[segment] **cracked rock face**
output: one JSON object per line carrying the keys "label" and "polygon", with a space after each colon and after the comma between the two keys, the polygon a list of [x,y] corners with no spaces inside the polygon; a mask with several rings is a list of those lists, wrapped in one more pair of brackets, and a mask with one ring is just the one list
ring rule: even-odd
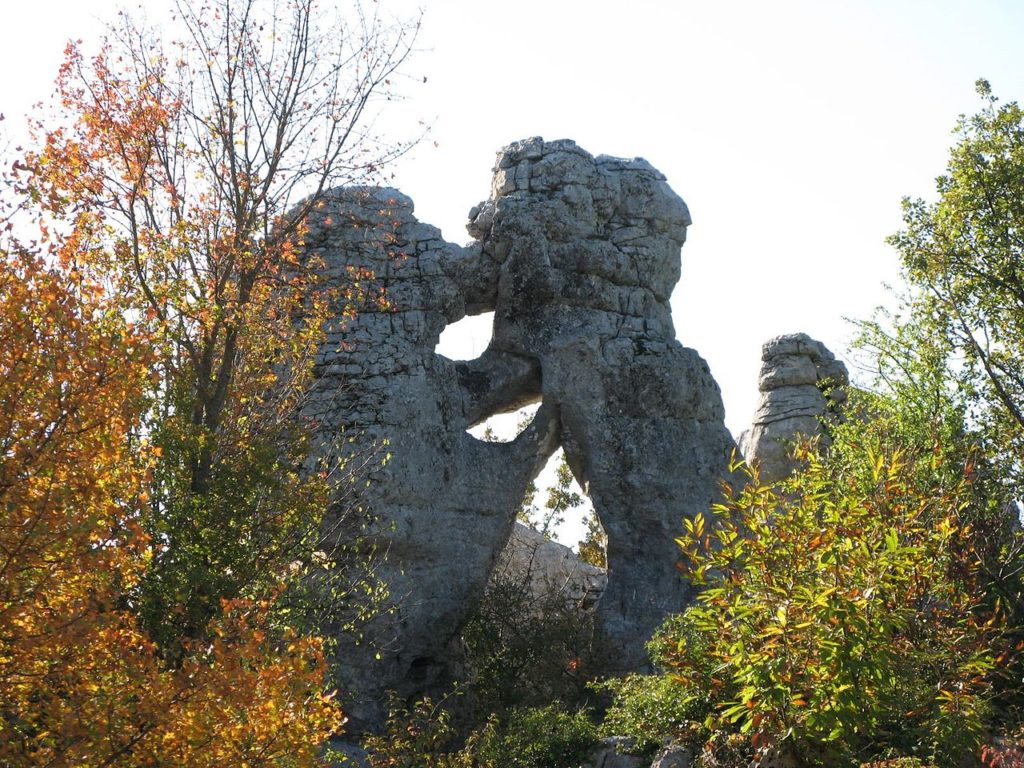
{"label": "cracked rock face", "polygon": [[499,153],[490,199],[476,208],[470,227],[485,255],[499,264],[493,340],[481,361],[536,361],[543,404],[560,409],[560,440],[575,476],[590,497],[608,539],[608,584],[596,608],[596,650],[607,672],[641,668],[646,662],[643,645],[668,612],[679,610],[690,598],[690,588],[677,573],[675,539],[683,518],[705,510],[715,500],[733,443],[724,426],[724,411],[718,387],[700,355],[676,342],[668,298],[680,274],[680,252],[690,220],[688,210],[660,173],[643,160],[591,156],[571,142],[545,142],[533,139],[511,145]]}
{"label": "cracked rock face", "polygon": [[[383,557],[378,574],[390,587],[389,608],[365,628],[362,644],[342,635],[340,685],[356,725],[380,723],[382,694],[389,687],[408,697],[443,684],[453,644],[508,539],[527,484],[560,444],[577,479],[589,495],[608,537],[608,582],[596,608],[596,643],[607,672],[641,668],[646,662],[643,645],[667,613],[683,608],[691,591],[675,570],[677,536],[683,518],[704,510],[716,499],[732,447],[718,388],[702,358],[675,340],[668,299],[681,271],[679,255],[690,219],[685,204],[646,161],[592,156],[571,142],[530,139],[499,152],[490,199],[472,209],[468,229],[476,241],[463,248],[443,241],[438,230],[414,219],[411,201],[394,190],[356,189],[334,191],[310,219],[306,245],[334,286],[361,288],[356,316],[333,323],[317,358],[316,381],[305,413],[317,422],[323,452],[365,457],[375,450],[391,455],[385,464],[368,459],[361,502],[374,519],[369,539]],[[455,363],[433,352],[442,329],[465,315],[495,311],[493,342],[477,360]],[[541,399],[542,404],[530,427],[510,444],[482,442],[465,432],[472,424]],[[344,530],[334,531],[330,517],[324,533],[344,537]]]}
{"label": "cracked rock face", "polygon": [[823,420],[833,417],[846,399],[844,388],[848,383],[848,369],[821,343],[802,333],[775,337],[762,346],[762,364],[759,382],[760,399],[751,428],[741,435],[739,445],[745,461],[759,465],[762,479],[767,482],[781,480],[798,467],[790,452],[793,443],[799,436],[819,438],[827,443],[828,437],[823,427]]}
{"label": "cracked rock face", "polygon": [[[358,468],[359,502],[373,520],[364,544],[379,556],[375,575],[389,587],[388,605],[355,637],[339,630],[339,686],[354,729],[377,726],[384,719],[384,690],[392,689],[407,697],[445,685],[448,647],[482,593],[494,561],[508,540],[525,488],[557,446],[557,421],[552,408],[541,408],[530,427],[512,443],[487,443],[467,433],[480,410],[480,397],[494,398],[493,391],[463,387],[456,364],[433,352],[443,327],[465,315],[466,307],[495,289],[476,274],[481,264],[479,251],[444,243],[437,229],[416,221],[410,199],[391,189],[347,189],[334,192],[310,219],[305,248],[320,259],[332,286],[349,295],[338,299],[340,308],[356,291],[356,315],[333,322],[316,359],[314,386],[304,413],[319,426],[321,452],[334,451],[350,471]],[[324,535],[342,539],[362,533],[349,530],[344,520],[328,515]],[[494,373],[496,385],[502,377],[535,379],[535,365]],[[351,484],[341,483],[340,490],[351,494]]]}
{"label": "cracked rock face", "polygon": [[508,545],[499,558],[494,574],[504,580],[527,585],[534,600],[538,600],[546,595],[555,594],[564,598],[566,605],[581,611],[591,610],[603,592],[607,582],[607,571],[584,562],[568,547],[549,539],[536,530],[517,522],[514,528]]}

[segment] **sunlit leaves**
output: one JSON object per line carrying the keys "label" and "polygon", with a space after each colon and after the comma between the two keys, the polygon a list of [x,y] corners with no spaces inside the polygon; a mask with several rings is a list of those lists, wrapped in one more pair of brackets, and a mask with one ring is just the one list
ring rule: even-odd
{"label": "sunlit leaves", "polygon": [[39,232],[34,251],[5,247],[0,266],[0,763],[16,765],[310,765],[324,739],[340,727],[340,710],[323,692],[326,666],[321,641],[307,632],[313,621],[296,604],[302,591],[281,581],[305,574],[329,497],[329,479],[310,458],[309,433],[301,416],[302,400],[331,299],[342,305],[359,294],[367,276],[355,275],[333,295],[316,284],[313,266],[299,259],[305,216],[326,186],[362,178],[403,147],[378,144],[360,124],[368,103],[408,54],[410,27],[381,28],[376,18],[362,18],[350,36],[316,22],[313,2],[212,1],[177,5],[182,40],[164,45],[158,34],[124,13],[95,53],[79,43],[69,45],[57,81],[55,113],[35,123],[35,148],[14,166],[18,202],[0,201],[5,231],[10,210],[28,215]]}
{"label": "sunlit leaves", "polygon": [[983,425],[987,438],[1018,460],[1007,467],[1019,481],[1019,460],[1024,442],[1024,372],[1021,343],[1024,333],[1024,205],[1024,112],[1016,102],[999,104],[985,80],[977,83],[984,105],[976,115],[960,117],[955,133],[957,140],[950,152],[946,173],[936,180],[936,201],[904,200],[904,229],[889,240],[899,252],[908,280],[915,290],[914,321],[955,349],[956,359],[950,370],[962,392],[970,395],[972,420]]}
{"label": "sunlit leaves", "polygon": [[[909,749],[916,741],[941,763],[980,734],[991,687],[999,622],[976,579],[981,559],[955,543],[966,532],[962,512],[970,497],[969,483],[962,476],[947,485],[940,475],[921,475],[918,464],[930,461],[927,450],[892,443],[882,422],[874,426],[858,425],[837,436],[832,456],[824,461],[811,447],[803,450],[807,468],[777,488],[760,485],[756,475],[725,504],[716,506],[710,518],[699,516],[688,522],[680,543],[686,575],[704,588],[685,620],[703,636],[706,649],[735,693],[723,699],[717,712],[722,727],[758,734],[758,748],[781,748],[814,760],[851,761],[886,746]],[[691,645],[682,643],[660,660],[683,680],[698,663]],[[939,736],[956,721],[957,735],[938,746]]]}
{"label": "sunlit leaves", "polygon": [[161,457],[138,434],[154,349],[148,337],[123,319],[118,304],[107,295],[16,247],[0,253],[0,764],[16,766],[261,765],[311,765],[316,759],[317,744],[340,726],[340,710],[322,691],[325,662],[318,639],[271,631],[271,603],[240,600],[224,604],[211,626],[207,645],[189,645],[179,667],[167,666],[156,645],[140,628],[127,598],[148,568],[155,544],[140,528],[150,474]]}

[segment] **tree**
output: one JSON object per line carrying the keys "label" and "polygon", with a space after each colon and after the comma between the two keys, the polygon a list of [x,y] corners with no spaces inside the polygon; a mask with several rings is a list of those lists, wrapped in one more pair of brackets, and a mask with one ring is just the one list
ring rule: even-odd
{"label": "tree", "polygon": [[[318,541],[317,526],[330,492],[329,477],[298,473],[309,452],[307,429],[297,416],[329,296],[312,289],[312,271],[298,260],[304,217],[327,186],[362,178],[403,148],[374,143],[366,124],[375,95],[384,95],[411,42],[411,27],[386,28],[376,17],[361,17],[352,38],[319,21],[312,0],[281,4],[242,0],[215,0],[177,7],[183,39],[163,47],[157,35],[126,15],[91,59],[72,44],[58,79],[58,116],[36,124],[37,149],[16,163],[16,185],[25,197],[0,200],[0,583],[0,763],[7,765],[137,766],[312,765],[344,719],[325,689],[327,666],[323,642],[287,607],[294,592],[290,584]],[[40,236],[26,246],[12,239],[11,212],[32,215]]]}
{"label": "tree", "polygon": [[[584,505],[584,499],[577,486],[563,451],[556,453],[555,482],[546,489],[543,511],[536,505],[537,487],[535,482],[530,483],[525,493],[521,508],[517,514],[518,521],[542,534],[547,539],[551,539],[557,530],[565,521],[565,514],[569,511]],[[520,426],[524,428],[529,419],[524,418]],[[487,432],[484,439],[488,439]]]}
{"label": "tree", "polygon": [[[123,13],[97,54],[87,58],[78,44],[69,44],[57,83],[58,122],[39,122],[35,133],[41,148],[26,159],[29,191],[42,210],[42,231],[64,233],[69,265],[108,286],[156,342],[158,381],[151,389],[145,427],[164,454],[153,473],[144,526],[159,546],[140,588],[140,609],[146,625],[172,653],[181,638],[200,636],[223,598],[234,598],[258,581],[273,582],[282,568],[312,550],[330,493],[328,478],[297,471],[309,457],[308,432],[297,416],[330,299],[327,290],[315,290],[315,271],[299,259],[305,217],[328,187],[368,180],[408,145],[381,142],[371,131],[375,100],[393,97],[393,80],[410,52],[416,25],[386,25],[379,16],[359,14],[352,26],[325,17],[314,0],[205,0],[176,3],[175,23],[181,37],[165,43],[158,32]],[[341,292],[359,290],[360,275],[353,275]]]}
{"label": "tree", "polygon": [[592,507],[585,516],[584,521],[586,528],[586,532],[583,539],[578,543],[578,552],[581,560],[598,568],[607,568],[607,535],[600,523],[595,511]]}
{"label": "tree", "polygon": [[[998,601],[1011,616],[1010,625],[1024,625],[1024,538],[1019,533],[1017,498],[1019,487],[1012,481],[1019,469],[1017,456],[1005,450],[1005,443],[993,439],[987,424],[975,418],[979,410],[991,407],[976,388],[965,385],[960,353],[953,339],[940,332],[930,320],[934,306],[927,295],[912,292],[901,297],[895,313],[879,310],[872,320],[861,322],[855,348],[867,353],[874,392],[882,394],[870,399],[868,415],[878,414],[889,424],[890,436],[900,446],[931,446],[932,460],[921,468],[923,482],[932,482],[936,477],[965,475],[970,481],[970,502],[961,511],[961,523],[971,531],[969,546],[977,560],[981,585],[993,604]],[[856,421],[848,429],[859,429]],[[858,401],[867,402],[863,392]]]}
{"label": "tree", "polygon": [[0,244],[0,764],[12,766],[313,765],[321,742],[341,725],[341,711],[322,691],[326,666],[319,639],[271,631],[267,605],[241,600],[225,603],[208,631],[209,643],[188,645],[178,666],[169,667],[138,622],[127,597],[144,573],[155,548],[138,523],[147,499],[148,476],[160,453],[140,437],[141,418],[156,348],[143,326],[126,321],[121,303],[92,281],[14,243]]}
{"label": "tree", "polygon": [[550,537],[552,531],[564,523],[566,513],[583,505],[585,499],[579,491],[563,450],[559,455],[555,473],[555,482],[548,490],[541,532]]}
{"label": "tree", "polygon": [[955,130],[958,139],[951,151],[946,173],[937,179],[938,201],[903,200],[904,229],[889,240],[900,254],[909,283],[919,291],[912,319],[943,339],[956,354],[955,366],[949,369],[971,401],[970,417],[994,448],[1014,460],[1006,464],[1007,480],[1020,486],[1022,469],[1019,459],[1024,450],[1024,260],[1024,113],[1015,102],[999,105],[987,82],[980,79],[976,85],[985,107],[974,116],[960,118]]}
{"label": "tree", "polygon": [[[935,363],[950,397],[957,400],[979,460],[972,466],[999,511],[976,523],[976,541],[988,540],[985,568],[992,590],[1011,612],[1011,625],[1024,628],[1024,541],[1019,534],[1009,538],[996,533],[1018,519],[1024,494],[1024,352],[1024,268],[1022,262],[1024,238],[1024,113],[1016,102],[1000,104],[984,79],[975,83],[984,105],[977,114],[959,118],[946,172],[936,180],[937,201],[904,200],[904,229],[890,239],[900,255],[910,293],[904,304],[904,316],[928,341],[922,348],[941,349],[943,359]],[[881,333],[876,325],[871,337],[889,360],[906,360],[912,357],[894,332]],[[1007,668],[1004,695],[1024,709],[1020,683],[1023,661]]]}

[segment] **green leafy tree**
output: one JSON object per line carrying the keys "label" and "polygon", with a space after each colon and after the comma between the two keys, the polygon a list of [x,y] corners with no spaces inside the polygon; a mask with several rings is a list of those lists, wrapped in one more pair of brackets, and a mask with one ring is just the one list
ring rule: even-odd
{"label": "green leafy tree", "polygon": [[591,508],[584,518],[584,522],[586,529],[583,539],[579,542],[577,547],[580,558],[585,562],[598,568],[607,568],[607,535],[600,523],[595,510]]}
{"label": "green leafy tree", "polygon": [[363,746],[367,751],[370,768],[471,768],[475,765],[472,758],[473,740],[465,747],[461,745],[449,711],[445,707],[445,701],[436,704],[429,698],[418,701],[407,707],[394,697],[390,703],[388,716],[383,733],[369,735],[364,739]]}
{"label": "green leafy tree", "polygon": [[[979,80],[976,87],[985,105],[976,115],[961,117],[955,129],[957,141],[950,152],[946,173],[937,178],[937,201],[907,200],[903,201],[904,229],[890,239],[901,257],[909,283],[918,291],[912,319],[940,338],[956,353],[956,366],[949,369],[964,392],[969,395],[970,417],[993,448],[1017,458],[1024,454],[1024,228],[1024,113],[1016,102],[1000,104],[986,81]],[[1006,466],[1008,480],[1020,486],[1023,470],[1018,459]]]}
{"label": "green leafy tree", "polygon": [[[648,643],[647,651],[659,674],[633,674],[592,683],[594,689],[612,694],[613,698],[601,725],[601,732],[608,736],[624,736],[632,738],[637,752],[648,755],[669,741],[686,745],[698,753],[711,734],[705,722],[716,706],[733,692],[720,672],[720,663],[708,649],[709,636],[694,625],[693,617],[685,613],[669,617]],[[682,687],[679,676],[667,672],[677,665],[683,647],[689,662],[685,683]]]}
{"label": "green leafy tree", "polygon": [[515,708],[501,717],[493,716],[461,740],[445,706],[426,699],[406,707],[394,701],[383,734],[369,736],[364,742],[371,768],[572,768],[581,764],[596,745],[596,729],[585,710],[572,711],[559,704],[533,708]]}
{"label": "green leafy tree", "polygon": [[[825,456],[812,444],[799,448],[806,467],[777,486],[763,485],[755,474],[709,515],[690,521],[680,541],[687,576],[704,587],[695,606],[666,624],[651,651],[662,676],[620,682],[609,718],[643,732],[703,742],[706,765],[780,753],[802,765],[848,765],[907,757],[949,767],[976,759],[978,745],[1014,698],[1014,687],[1005,683],[1014,669],[1017,623],[1014,607],[1019,598],[1020,536],[1006,507],[1006,490],[994,455],[970,421],[971,396],[953,375],[956,350],[947,338],[897,315],[862,324],[861,347],[868,351],[874,373],[873,390],[851,392],[847,421],[832,427],[832,445]],[[899,311],[911,316],[918,308],[911,300]]]}
{"label": "green leafy tree", "polygon": [[[869,353],[873,391],[851,392],[846,422],[832,426],[832,445],[824,456],[811,444],[799,448],[806,467],[777,486],[763,485],[755,474],[709,515],[693,519],[680,539],[687,575],[704,588],[694,606],[664,627],[654,658],[664,675],[621,685],[609,717],[656,731],[655,724],[675,723],[674,735],[703,741],[707,763],[780,753],[803,765],[856,765],[862,761],[912,758],[947,767],[974,760],[987,731],[1012,712],[1020,677],[1015,673],[1022,541],[1009,512],[1002,465],[1007,455],[985,439],[972,417],[980,393],[959,379],[956,343],[926,323],[906,322],[922,310],[922,299],[911,294],[895,314],[862,324],[860,346]],[[675,682],[675,696],[663,687],[665,678]],[[701,705],[712,713],[702,721]]]}
{"label": "green leafy tree", "polygon": [[[1008,609],[1010,626],[1024,627],[1024,539],[1005,531],[1020,515],[1024,489],[1024,302],[1024,113],[1016,102],[1000,103],[985,80],[975,83],[984,105],[976,114],[959,118],[945,173],[937,178],[935,202],[904,200],[904,229],[889,240],[899,252],[909,289],[896,322],[866,324],[864,339],[875,350],[880,372],[909,392],[954,402],[959,412],[951,421],[975,454],[971,466],[976,491],[987,496],[988,506],[976,505],[972,541],[983,554],[983,568],[991,595]],[[1020,680],[1024,678],[1024,664],[1017,653],[1007,665],[1001,697],[1004,711],[1024,709]],[[931,380],[928,386],[918,387],[924,376]]]}
{"label": "green leafy tree", "polygon": [[555,704],[543,707],[512,710],[504,720],[492,719],[479,733],[470,748],[480,768],[570,768],[581,764],[596,745],[596,729],[584,710],[571,711],[562,705]]}
{"label": "green leafy tree", "polygon": [[578,488],[564,452],[560,451],[555,472],[555,483],[549,488],[545,502],[543,516],[538,530],[549,538],[555,529],[564,524],[567,513],[582,506],[584,502],[584,498]]}

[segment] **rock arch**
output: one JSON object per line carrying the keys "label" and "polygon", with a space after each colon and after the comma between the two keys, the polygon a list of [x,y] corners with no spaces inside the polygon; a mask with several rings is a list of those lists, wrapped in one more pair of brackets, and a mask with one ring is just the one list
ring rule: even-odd
{"label": "rock arch", "polygon": [[[451,646],[509,536],[525,486],[560,444],[608,533],[608,585],[597,606],[597,646],[607,672],[644,666],[643,644],[665,615],[686,605],[691,591],[675,570],[675,538],[682,521],[712,504],[733,448],[717,386],[700,355],[676,342],[668,298],[680,274],[679,254],[690,220],[686,205],[646,161],[592,156],[570,141],[545,142],[537,138],[509,145],[498,154],[490,199],[471,209],[468,229],[475,241],[464,248],[444,241],[436,228],[416,221],[411,200],[392,189],[334,190],[310,218],[305,245],[334,284],[364,280],[357,315],[333,324],[320,351],[307,416],[315,419],[325,450],[334,450],[339,432],[352,436],[351,450],[359,453],[387,443],[388,463],[369,466],[365,502],[376,521],[369,537],[385,555],[380,574],[391,588],[391,610],[366,627],[367,644],[341,637],[341,681],[350,712],[363,724],[379,723],[382,691],[389,688],[410,695],[444,683],[453,654]],[[493,342],[477,360],[455,363],[433,352],[442,328],[466,315],[495,311]],[[542,405],[528,430],[508,444],[483,443],[464,431],[488,416],[541,398]]]}

